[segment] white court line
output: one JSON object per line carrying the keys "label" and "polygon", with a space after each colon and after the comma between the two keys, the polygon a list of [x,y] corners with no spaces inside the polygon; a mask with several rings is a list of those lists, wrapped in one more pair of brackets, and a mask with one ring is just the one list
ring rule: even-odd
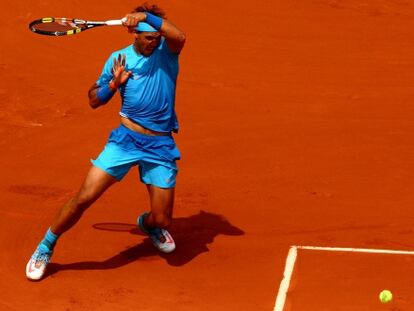
{"label": "white court line", "polygon": [[294,246],[299,249],[310,250],[327,251],[348,252],[368,253],[385,254],[409,255],[414,255],[414,251],[389,250],[381,249],[377,249],[355,248],[348,248],[328,247],[324,247],[304,246]]}
{"label": "white court line", "polygon": [[347,252],[367,253],[384,254],[407,255],[414,255],[414,251],[391,250],[381,249],[352,248],[328,247],[304,246],[291,246],[286,260],[285,269],[283,274],[283,278],[281,282],[273,311],[283,311],[285,303],[287,293],[289,289],[291,277],[292,277],[293,271],[297,256],[297,249],[307,250],[322,251]]}
{"label": "white court line", "polygon": [[288,290],[290,285],[291,276],[292,276],[295,263],[297,255],[297,248],[296,246],[292,246],[289,251],[286,262],[282,281],[281,282],[275,304],[274,311],[283,311],[284,306],[287,293]]}

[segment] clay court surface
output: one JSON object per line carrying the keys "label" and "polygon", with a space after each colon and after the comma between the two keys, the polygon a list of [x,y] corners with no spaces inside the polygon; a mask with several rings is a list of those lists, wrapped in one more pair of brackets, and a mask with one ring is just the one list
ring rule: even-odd
{"label": "clay court surface", "polygon": [[[0,310],[193,310],[250,310],[273,311],[290,245],[352,247],[414,251],[413,209],[414,195],[414,105],[414,3],[404,0],[341,1],[337,0],[281,1],[159,1],[170,19],[187,33],[187,42],[181,56],[176,106],[181,128],[176,138],[182,157],[176,195],[175,218],[171,231],[177,242],[176,253],[160,256],[145,237],[134,226],[136,217],[148,207],[147,190],[138,181],[138,170],[132,170],[123,182],[115,185],[88,211],[77,225],[60,239],[46,279],[36,283],[27,281],[24,273],[26,262],[62,204],[77,191],[90,165],[89,159],[96,157],[104,146],[110,130],[118,125],[119,97],[97,110],[89,109],[86,92],[96,80],[106,59],[112,51],[130,44],[133,38],[121,27],[95,29],[70,37],[47,37],[33,34],[26,27],[31,20],[46,16],[63,16],[98,20],[120,18],[140,3],[133,1],[26,1],[4,2],[1,10],[0,89],[1,236],[0,275]],[[414,310],[414,256],[301,251],[298,255],[284,310],[300,311],[325,310]],[[377,297],[382,288],[392,290],[395,298],[390,304],[381,305]]]}

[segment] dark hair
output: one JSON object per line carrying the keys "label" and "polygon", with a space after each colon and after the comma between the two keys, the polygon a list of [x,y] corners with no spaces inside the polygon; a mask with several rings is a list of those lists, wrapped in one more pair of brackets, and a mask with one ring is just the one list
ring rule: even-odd
{"label": "dark hair", "polygon": [[166,13],[160,8],[156,5],[154,4],[150,4],[146,2],[143,3],[143,4],[135,8],[132,12],[132,13],[143,12],[148,12],[159,17],[166,19]]}

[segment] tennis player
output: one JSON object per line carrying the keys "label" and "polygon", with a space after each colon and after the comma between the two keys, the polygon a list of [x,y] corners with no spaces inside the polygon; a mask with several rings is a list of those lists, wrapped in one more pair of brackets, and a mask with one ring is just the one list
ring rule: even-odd
{"label": "tennis player", "polygon": [[78,193],[62,207],[26,266],[26,277],[31,280],[40,280],[44,275],[53,253],[54,247],[59,237],[77,223],[84,211],[104,193],[114,183],[121,180],[133,166],[138,166],[141,182],[146,185],[150,199],[150,211],[140,215],[137,220],[137,226],[150,237],[154,245],[160,252],[171,253],[176,247],[173,239],[166,228],[171,224],[177,171],[176,161],[181,157],[171,133],[178,131],[178,124],[174,106],[179,55],[185,43],[185,34],[165,18],[165,14],[158,6],[145,4],[138,7],[131,13],[126,15],[124,25],[135,37],[134,43],[112,54],[108,59],[98,80],[89,90],[89,103],[92,108],[97,108],[108,103],[118,90],[122,100],[120,114],[120,126],[112,131],[104,149],[96,159],[91,161],[92,165]]}

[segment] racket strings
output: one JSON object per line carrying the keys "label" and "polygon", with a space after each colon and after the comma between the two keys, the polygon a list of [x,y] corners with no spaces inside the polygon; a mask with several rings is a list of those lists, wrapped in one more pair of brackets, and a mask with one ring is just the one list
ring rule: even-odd
{"label": "racket strings", "polygon": [[[120,25],[122,24],[121,20],[101,21],[89,21],[80,19],[62,18],[45,17],[45,18],[40,19],[32,21],[29,25],[29,27],[33,32],[44,35],[58,36],[71,35],[79,33],[84,30],[100,26],[109,25]],[[112,24],[107,24],[107,22],[112,22]],[[114,21],[120,23],[113,23]]]}
{"label": "racket strings", "polygon": [[53,35],[68,35],[78,33],[88,27],[87,23],[82,20],[69,19],[63,18],[43,18],[43,19],[35,21],[31,23],[30,27],[32,31],[40,34]]}
{"label": "racket strings", "polygon": [[78,25],[70,21],[65,21],[55,20],[57,21],[36,24],[31,27],[37,30],[51,32],[67,32],[67,31],[79,29],[83,28],[83,25]]}

